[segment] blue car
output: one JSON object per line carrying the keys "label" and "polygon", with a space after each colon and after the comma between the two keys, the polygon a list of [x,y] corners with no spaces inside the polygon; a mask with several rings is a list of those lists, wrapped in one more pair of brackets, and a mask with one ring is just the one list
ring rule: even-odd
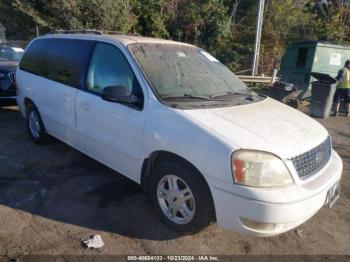
{"label": "blue car", "polygon": [[21,48],[8,46],[4,45],[0,45],[0,107],[7,106],[16,105],[16,95],[15,78],[15,74],[18,63],[23,54],[24,50]]}

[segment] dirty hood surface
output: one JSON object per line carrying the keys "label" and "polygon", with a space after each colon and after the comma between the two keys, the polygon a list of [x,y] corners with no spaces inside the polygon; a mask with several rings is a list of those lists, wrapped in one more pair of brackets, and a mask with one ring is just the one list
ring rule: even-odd
{"label": "dirty hood surface", "polygon": [[218,134],[233,145],[242,149],[249,149],[267,151],[275,154],[284,159],[290,158],[305,152],[315,147],[321,143],[327,138],[328,134],[327,130],[319,123],[303,113],[272,99],[268,98],[260,102],[245,105],[230,107],[189,110],[182,111],[200,125]]}

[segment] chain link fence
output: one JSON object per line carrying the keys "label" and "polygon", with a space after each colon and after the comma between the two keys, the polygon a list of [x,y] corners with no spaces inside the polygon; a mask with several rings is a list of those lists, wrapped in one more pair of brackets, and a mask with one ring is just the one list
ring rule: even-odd
{"label": "chain link fence", "polygon": [[20,25],[13,26],[15,25],[6,25],[1,23],[1,20],[0,23],[0,44],[5,44],[9,46],[25,48],[30,41],[37,36],[49,33],[51,31],[49,28],[45,28],[37,25],[30,26]]}

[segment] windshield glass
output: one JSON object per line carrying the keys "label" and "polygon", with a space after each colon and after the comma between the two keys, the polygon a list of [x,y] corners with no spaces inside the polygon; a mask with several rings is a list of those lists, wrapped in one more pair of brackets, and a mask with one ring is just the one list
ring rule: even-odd
{"label": "windshield glass", "polygon": [[0,46],[0,61],[19,61],[21,58],[24,52],[24,50],[20,48],[4,46]]}
{"label": "windshield glass", "polygon": [[184,96],[201,97],[216,97],[221,95],[238,93],[249,94],[249,91],[243,82],[221,63],[208,53],[201,49],[191,46],[171,44],[130,44],[129,48],[145,74],[160,97],[180,97]]}

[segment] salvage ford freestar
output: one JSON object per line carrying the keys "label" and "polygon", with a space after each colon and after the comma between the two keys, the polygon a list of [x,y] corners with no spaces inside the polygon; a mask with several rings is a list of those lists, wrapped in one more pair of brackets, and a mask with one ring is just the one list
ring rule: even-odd
{"label": "salvage ford freestar", "polygon": [[339,186],[342,170],[342,160],[333,149],[330,135],[319,123],[304,114],[270,98],[263,97],[249,90],[232,72],[206,51],[188,44],[131,35],[105,34],[98,31],[52,33],[34,39],[26,49],[17,71],[17,102],[26,121],[26,125],[33,142],[42,145],[50,134],[140,184],[149,193],[155,209],[166,225],[179,232],[192,233],[201,229],[216,219],[218,226],[244,234],[259,236],[276,235],[296,227],[310,218],[324,206],[331,207],[339,196]]}

